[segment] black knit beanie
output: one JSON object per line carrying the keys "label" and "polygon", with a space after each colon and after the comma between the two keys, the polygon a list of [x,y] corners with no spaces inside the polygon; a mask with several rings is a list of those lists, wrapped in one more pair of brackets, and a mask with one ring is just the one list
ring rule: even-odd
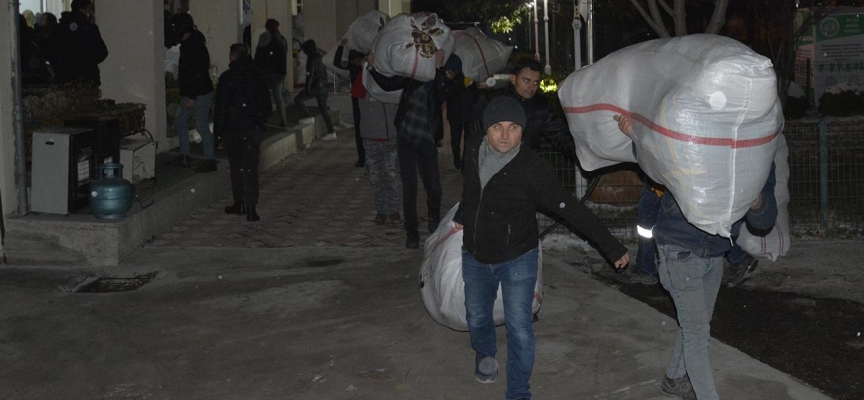
{"label": "black knit beanie", "polygon": [[526,122],[526,115],[524,110],[520,104],[514,99],[505,95],[493,98],[486,107],[483,114],[483,122],[484,132],[488,130],[494,124],[504,121],[509,121],[515,123],[524,129]]}

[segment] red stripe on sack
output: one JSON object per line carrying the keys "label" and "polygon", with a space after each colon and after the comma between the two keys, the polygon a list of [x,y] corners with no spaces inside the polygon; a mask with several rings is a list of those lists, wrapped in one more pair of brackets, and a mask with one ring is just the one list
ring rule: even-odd
{"label": "red stripe on sack", "polygon": [[[484,52],[479,43],[474,37],[470,37],[474,42],[477,47],[482,59],[484,68],[485,69],[487,74],[487,78],[492,76],[488,68],[488,64],[486,60]],[[464,35],[465,34],[461,32],[463,31],[459,31],[460,36]]]}
{"label": "red stripe on sack", "polygon": [[419,66],[419,51],[420,50],[415,47],[415,57],[411,75],[410,78],[414,79],[415,76]]}
{"label": "red stripe on sack", "polygon": [[632,113],[614,105],[606,103],[600,103],[581,107],[564,107],[565,113],[578,114],[584,114],[597,111],[610,111],[628,116],[633,120],[641,123],[652,130],[666,137],[684,142],[702,145],[715,146],[723,146],[740,149],[760,146],[770,142],[779,135],[779,131],[764,137],[752,139],[740,140],[736,140],[729,138],[710,138],[697,136],[674,131],[655,123],[651,120],[644,116],[636,113]]}

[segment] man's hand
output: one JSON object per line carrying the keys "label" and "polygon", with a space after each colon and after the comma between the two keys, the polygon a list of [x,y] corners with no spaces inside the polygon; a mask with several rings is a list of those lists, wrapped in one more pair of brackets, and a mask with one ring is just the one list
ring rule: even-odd
{"label": "man's hand", "polygon": [[629,262],[629,253],[624,253],[626,254],[619,259],[619,260],[614,263],[614,268],[619,269],[623,268],[627,266]]}
{"label": "man's hand", "polygon": [[629,137],[631,137],[633,127],[632,120],[628,116],[624,115],[617,115],[612,118],[619,123],[618,124],[619,129],[623,133]]}
{"label": "man's hand", "polygon": [[760,193],[756,200],[752,203],[750,209],[754,210],[758,210],[760,208],[762,201],[762,194]]}
{"label": "man's hand", "polygon": [[374,68],[375,66],[375,57],[374,53],[370,52],[367,56],[366,58],[366,62],[367,62],[369,67]]}
{"label": "man's hand", "polygon": [[187,98],[185,105],[185,108],[189,109],[193,108],[195,104],[195,100],[193,99]]}
{"label": "man's hand", "polygon": [[436,53],[435,55],[436,61],[436,68],[440,68],[444,66],[444,61],[445,53],[443,49],[439,49]]}
{"label": "man's hand", "polygon": [[464,226],[463,225],[458,223],[454,223],[455,225],[455,229],[458,230],[463,230],[464,228]]}

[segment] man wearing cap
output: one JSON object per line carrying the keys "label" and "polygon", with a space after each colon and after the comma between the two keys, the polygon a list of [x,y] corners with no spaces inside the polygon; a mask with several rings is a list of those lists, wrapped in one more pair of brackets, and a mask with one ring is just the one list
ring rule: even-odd
{"label": "man wearing cap", "polygon": [[475,356],[475,378],[482,383],[494,382],[498,373],[496,340],[493,307],[499,283],[502,289],[506,324],[508,332],[507,379],[506,400],[531,399],[529,381],[534,365],[535,343],[532,322],[532,303],[538,270],[539,237],[535,210],[538,205],[560,216],[585,237],[594,243],[616,268],[623,268],[629,261],[627,250],[608,230],[596,216],[562,187],[551,166],[533,150],[522,144],[522,132],[527,119],[522,106],[513,98],[503,96],[492,99],[481,117],[486,135],[471,138],[465,157],[463,196],[454,218],[457,229],[464,229],[462,273],[465,291],[466,317]]}

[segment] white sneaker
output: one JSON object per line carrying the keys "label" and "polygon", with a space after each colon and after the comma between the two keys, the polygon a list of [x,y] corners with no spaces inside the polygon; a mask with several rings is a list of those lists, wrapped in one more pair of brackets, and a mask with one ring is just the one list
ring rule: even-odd
{"label": "white sneaker", "polygon": [[335,133],[330,133],[326,134],[320,138],[323,141],[334,141],[338,138],[337,137]]}
{"label": "white sneaker", "polygon": [[299,122],[305,125],[314,124],[315,120],[314,117],[308,117],[306,118],[300,119]]}

